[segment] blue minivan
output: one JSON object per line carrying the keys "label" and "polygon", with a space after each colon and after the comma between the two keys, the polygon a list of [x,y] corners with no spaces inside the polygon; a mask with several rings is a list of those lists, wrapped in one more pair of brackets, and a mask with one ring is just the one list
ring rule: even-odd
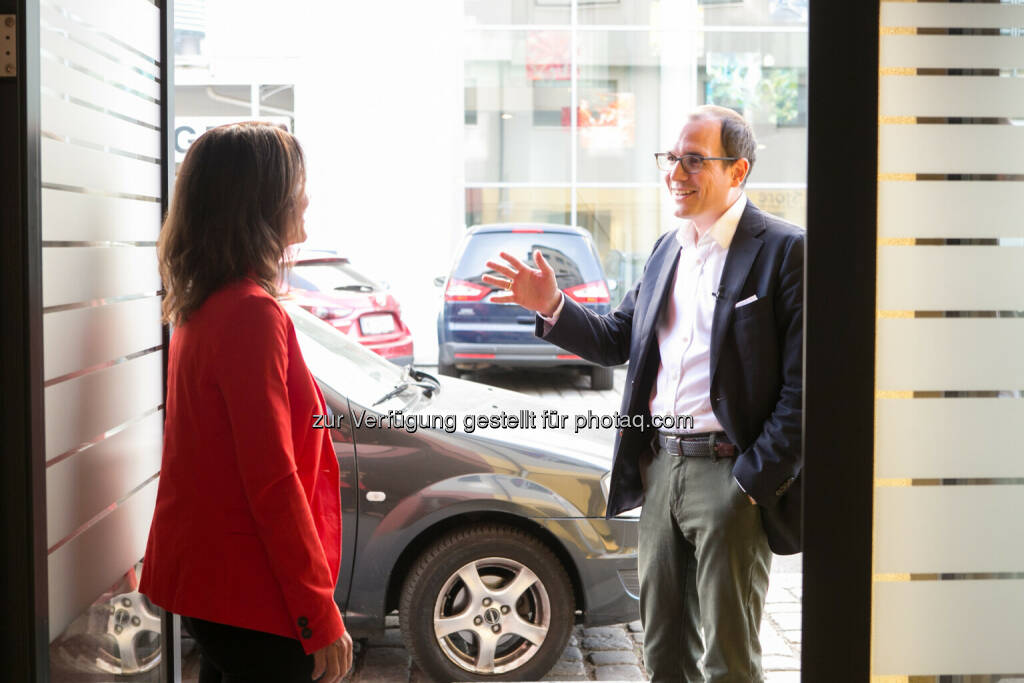
{"label": "blue minivan", "polygon": [[438,370],[440,374],[456,377],[459,371],[492,366],[525,367],[579,366],[590,375],[592,388],[603,391],[612,388],[612,369],[595,365],[534,336],[534,314],[515,304],[498,304],[490,300],[500,290],[482,281],[484,273],[493,273],[486,265],[487,260],[498,260],[500,251],[510,253],[526,263],[533,263],[532,253],[538,248],[555,271],[558,287],[570,297],[599,314],[610,312],[610,295],[607,281],[590,233],[580,228],[553,224],[515,224],[478,225],[469,229],[459,249],[452,269],[444,285],[444,301],[437,325],[439,353]]}

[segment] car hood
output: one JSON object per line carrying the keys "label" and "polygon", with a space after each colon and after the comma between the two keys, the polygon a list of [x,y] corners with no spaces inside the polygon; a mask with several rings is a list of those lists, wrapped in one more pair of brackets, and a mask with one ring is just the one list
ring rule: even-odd
{"label": "car hood", "polygon": [[[594,509],[594,500],[604,500],[600,479],[611,469],[614,433],[612,429],[574,432],[575,412],[549,401],[520,393],[473,382],[440,376],[441,390],[431,398],[409,406],[405,414],[455,416],[457,427],[455,435],[460,441],[469,442],[474,448],[502,454],[510,460],[511,469],[568,501],[584,516],[603,516],[603,502],[599,509]],[[464,424],[467,417],[473,420],[500,418],[502,414],[521,420],[519,427],[480,427],[468,432]],[[544,427],[543,416],[545,410],[556,411],[561,415],[568,415],[565,428]],[[522,416],[535,415],[535,422],[532,428],[522,426]]]}

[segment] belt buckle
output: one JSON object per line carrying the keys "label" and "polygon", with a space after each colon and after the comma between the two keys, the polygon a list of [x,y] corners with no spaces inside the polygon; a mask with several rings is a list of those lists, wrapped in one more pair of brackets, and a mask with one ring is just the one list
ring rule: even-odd
{"label": "belt buckle", "polygon": [[717,462],[718,458],[716,447],[716,436],[714,432],[712,432],[709,437],[708,445],[710,450],[709,455],[710,461],[713,463]]}

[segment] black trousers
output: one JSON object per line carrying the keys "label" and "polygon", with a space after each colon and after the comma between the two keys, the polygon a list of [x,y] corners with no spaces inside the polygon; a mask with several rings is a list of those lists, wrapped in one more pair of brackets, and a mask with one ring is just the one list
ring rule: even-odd
{"label": "black trousers", "polygon": [[197,642],[200,652],[200,664],[199,683],[310,683],[314,664],[313,655],[306,655],[298,640],[268,633],[182,616],[181,622]]}

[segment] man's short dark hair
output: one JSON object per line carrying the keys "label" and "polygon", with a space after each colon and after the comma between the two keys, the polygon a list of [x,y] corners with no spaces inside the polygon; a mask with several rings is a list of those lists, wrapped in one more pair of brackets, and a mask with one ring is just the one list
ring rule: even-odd
{"label": "man's short dark hair", "polygon": [[[756,160],[757,143],[752,129],[747,121],[737,112],[729,108],[713,105],[704,105],[696,109],[690,116],[690,120],[709,119],[715,119],[721,122],[720,140],[725,156],[730,157],[745,158],[749,161],[750,167],[740,186],[744,187]],[[724,162],[730,164],[735,162]]]}

